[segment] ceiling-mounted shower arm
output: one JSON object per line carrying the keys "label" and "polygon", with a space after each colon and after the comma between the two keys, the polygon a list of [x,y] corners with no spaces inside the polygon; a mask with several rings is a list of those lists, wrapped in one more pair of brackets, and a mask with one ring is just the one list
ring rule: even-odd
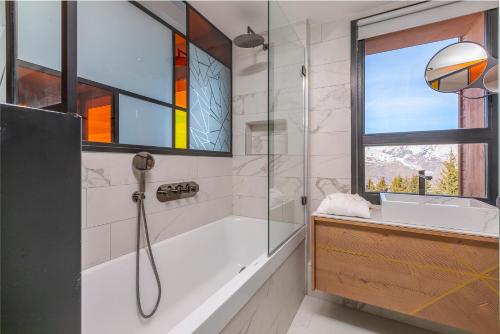
{"label": "ceiling-mounted shower arm", "polygon": [[[247,26],[247,33],[250,34],[257,35],[250,26]],[[262,45],[263,46],[263,50],[268,50],[268,43],[263,42]]]}
{"label": "ceiling-mounted shower arm", "polygon": [[264,37],[256,33],[253,30],[250,26],[247,26],[247,33],[235,37],[233,41],[236,46],[243,48],[253,48],[262,45],[264,50],[268,50],[268,44],[265,43]]}

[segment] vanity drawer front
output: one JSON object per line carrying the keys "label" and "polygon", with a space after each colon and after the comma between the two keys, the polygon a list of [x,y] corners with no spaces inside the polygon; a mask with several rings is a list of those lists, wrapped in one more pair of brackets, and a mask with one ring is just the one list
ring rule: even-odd
{"label": "vanity drawer front", "polygon": [[435,235],[427,231],[419,234],[418,230],[374,224],[362,224],[354,222],[327,220],[323,221],[317,218],[313,222],[313,260],[314,272],[313,285],[319,290],[366,303],[471,331],[475,333],[498,333],[498,241],[493,239],[465,238],[461,235],[440,233]]}

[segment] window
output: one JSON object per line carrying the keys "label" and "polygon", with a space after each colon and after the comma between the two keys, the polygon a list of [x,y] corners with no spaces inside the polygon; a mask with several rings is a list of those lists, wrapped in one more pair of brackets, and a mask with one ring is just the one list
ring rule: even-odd
{"label": "window", "polygon": [[[13,15],[16,48],[8,50],[9,56],[14,59],[15,69],[9,82],[15,93],[9,102],[38,108],[77,113],[82,116],[82,129],[83,149],[128,152],[143,150],[160,153],[216,155],[231,156],[231,75],[232,43],[229,39],[186,2],[169,1],[143,4],[136,2],[15,2],[8,15]],[[63,81],[70,71],[76,71],[76,90],[72,95]],[[71,47],[71,43],[64,43],[64,37],[75,30],[77,45]],[[75,95],[76,110],[69,110],[63,100]],[[76,20],[67,19],[76,16]]]}
{"label": "window", "polygon": [[230,143],[229,139],[231,135],[230,130],[231,123],[230,106],[231,102],[230,77],[230,70],[223,64],[196,46],[190,45],[190,69],[191,73],[190,78],[190,124],[191,128],[190,137],[190,147],[195,149],[223,151],[227,153],[230,149]]}
{"label": "window", "polygon": [[94,142],[111,143],[114,139],[112,135],[114,131],[114,122],[112,110],[113,110],[113,93],[107,90],[95,87],[91,85],[80,83],[77,87],[78,96],[77,101],[78,114],[82,116],[82,131],[84,141]]}
{"label": "window", "polygon": [[46,108],[58,110],[56,106],[61,104],[61,2],[42,1],[38,2],[19,1],[15,2],[16,10],[17,55],[16,60],[17,89],[15,103],[36,108]]}
{"label": "window", "polygon": [[[491,12],[482,12],[357,41],[358,53],[354,55],[358,70],[356,85],[356,103],[353,107],[353,137],[356,143],[352,158],[353,164],[353,189],[373,202],[378,202],[378,192],[392,192],[437,195],[471,197],[493,201],[497,193],[497,151],[491,148],[497,144],[496,103],[492,98],[476,99],[467,99],[453,93],[439,93],[428,87],[424,79],[425,67],[433,55],[446,46],[462,41],[474,41],[491,49],[494,38],[490,36],[492,32],[486,31],[487,22],[494,19]],[[482,96],[484,91],[473,88],[475,96]],[[424,171],[429,177],[426,181],[418,176]]]}

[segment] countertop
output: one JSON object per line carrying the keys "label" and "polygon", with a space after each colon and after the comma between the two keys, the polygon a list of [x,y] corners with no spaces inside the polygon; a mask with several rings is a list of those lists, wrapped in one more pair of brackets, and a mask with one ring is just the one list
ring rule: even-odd
{"label": "countertop", "polygon": [[365,218],[349,216],[332,215],[314,212],[311,216],[330,218],[349,221],[369,223],[411,228],[442,232],[457,233],[466,235],[479,236],[498,239],[498,235],[494,235],[490,233],[476,232],[459,229],[443,228],[432,226],[425,226],[421,225],[409,224],[399,222],[385,221],[382,216],[381,205],[374,205],[370,210],[371,218]]}

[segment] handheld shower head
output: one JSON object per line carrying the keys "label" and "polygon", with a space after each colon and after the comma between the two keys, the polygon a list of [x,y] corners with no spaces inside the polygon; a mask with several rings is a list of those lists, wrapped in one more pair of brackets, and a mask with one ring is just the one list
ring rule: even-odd
{"label": "handheld shower head", "polygon": [[[135,155],[133,159],[132,164],[133,169],[139,173],[139,184],[140,186],[139,195],[143,196],[143,194],[145,191],[145,173],[153,168],[155,164],[155,159],[150,153],[146,152],[140,152]],[[135,199],[136,193],[134,193],[133,197],[135,201]]]}
{"label": "handheld shower head", "polygon": [[[136,248],[136,300],[139,313],[145,319],[152,317],[157,311],[161,298],[162,288],[160,278],[152,250],[150,241],[146,216],[146,212],[144,203],[145,199],[146,181],[146,172],[152,169],[155,164],[155,159],[149,152],[139,152],[133,157],[132,164],[133,169],[139,173],[139,191],[135,191],[132,195],[132,200],[137,203],[138,210],[137,221]],[[156,301],[152,311],[149,314],[144,312],[141,301],[140,276],[140,260],[141,236],[141,219],[143,222],[144,235],[145,237],[147,250],[154,275],[157,283],[158,293]]]}
{"label": "handheld shower head", "polygon": [[142,173],[150,170],[154,167],[155,163],[155,159],[154,158],[150,153],[146,152],[140,152],[135,155],[132,162],[132,165],[135,170]]}

